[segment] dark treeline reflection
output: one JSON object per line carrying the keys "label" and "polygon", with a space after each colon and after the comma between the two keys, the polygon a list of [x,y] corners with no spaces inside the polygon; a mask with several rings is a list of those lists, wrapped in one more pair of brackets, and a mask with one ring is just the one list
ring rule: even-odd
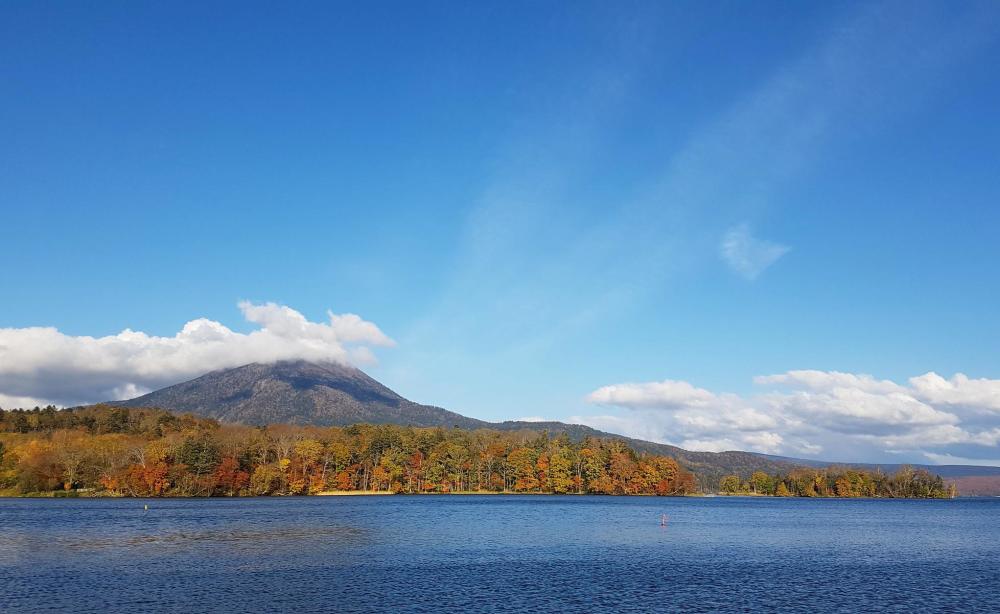
{"label": "dark treeline reflection", "polygon": [[697,490],[694,476],[670,457],[639,455],[620,440],[590,438],[580,442],[539,432],[418,428],[390,425],[356,425],[342,428],[283,425],[260,427],[221,425],[217,421],[151,409],[132,409],[100,405],[72,410],[41,409],[0,412],[0,490],[9,495],[52,492],[73,494],[81,492],[122,496],[215,496],[302,495],[328,491],[375,491],[404,493],[485,491],[490,492],[682,495]]}

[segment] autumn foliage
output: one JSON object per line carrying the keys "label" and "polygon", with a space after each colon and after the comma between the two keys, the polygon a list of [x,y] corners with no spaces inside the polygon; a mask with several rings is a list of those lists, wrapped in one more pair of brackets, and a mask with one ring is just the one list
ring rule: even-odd
{"label": "autumn foliage", "polygon": [[328,491],[372,491],[402,493],[482,492],[633,495],[682,495],[696,490],[695,477],[669,457],[640,455],[619,440],[590,438],[582,441],[530,431],[508,431],[417,428],[389,425],[356,425],[342,428],[275,425],[264,427],[221,425],[213,420],[174,415],[160,410],[98,406],[62,412],[51,408],[29,411],[0,412],[0,489],[9,493],[78,492],[123,496],[231,496],[302,495]]}
{"label": "autumn foliage", "polygon": [[891,475],[878,470],[870,471],[847,467],[830,467],[822,469],[796,468],[784,474],[772,475],[758,471],[744,481],[737,475],[724,476],[719,487],[722,494],[735,495],[747,495],[857,498],[861,497],[884,498],[948,498],[957,496],[955,486],[946,484],[942,478],[925,470],[904,466]]}

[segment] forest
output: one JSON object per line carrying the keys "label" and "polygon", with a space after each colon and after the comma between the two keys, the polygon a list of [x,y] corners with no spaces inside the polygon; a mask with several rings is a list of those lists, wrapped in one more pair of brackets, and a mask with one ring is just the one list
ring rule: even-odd
{"label": "forest", "polygon": [[284,425],[261,427],[221,424],[214,420],[156,410],[100,405],[70,410],[43,409],[0,411],[0,495],[111,496],[235,496],[304,495],[328,492],[446,493],[469,492],[635,495],[683,495],[697,491],[696,478],[670,457],[639,455],[620,440],[590,438],[574,443],[565,435],[551,437],[545,432],[447,429],[364,424],[340,428]]}
{"label": "forest", "polygon": [[904,467],[893,475],[844,467],[795,468],[781,475],[755,471],[745,479],[736,474],[724,476],[718,484],[702,484],[672,458],[636,452],[621,440],[589,437],[575,442],[563,433],[553,437],[546,432],[449,429],[364,424],[342,427],[275,425],[260,427],[225,424],[188,414],[179,416],[162,410],[98,405],[70,410],[44,409],[0,411],[0,495],[121,496],[237,496],[304,495],[333,492],[432,493],[478,492],[631,495],[683,495],[716,490],[721,494],[796,497],[948,498],[956,495],[955,487],[928,471]]}
{"label": "forest", "polygon": [[954,484],[946,484],[942,478],[925,470],[904,466],[891,475],[878,471],[873,472],[846,467],[831,467],[823,469],[795,469],[783,475],[772,475],[762,472],[754,472],[745,482],[737,475],[728,475],[723,478],[720,485],[720,493],[730,495],[754,495],[788,497],[831,497],[852,498],[867,497],[890,498],[951,498],[958,495]]}

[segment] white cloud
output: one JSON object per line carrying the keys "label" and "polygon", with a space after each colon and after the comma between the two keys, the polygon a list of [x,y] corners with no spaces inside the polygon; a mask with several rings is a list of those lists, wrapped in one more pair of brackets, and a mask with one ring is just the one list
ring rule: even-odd
{"label": "white cloud", "polygon": [[750,435],[744,439],[756,449],[767,452],[777,452],[781,450],[784,440],[780,434],[771,432],[757,432]]}
{"label": "white cloud", "polygon": [[870,375],[862,374],[861,375],[834,371],[802,370],[794,370],[781,374],[754,377],[754,383],[765,385],[774,384],[783,384],[792,388],[802,388],[816,390],[824,390],[834,388],[845,388],[861,390],[874,393],[893,392],[901,391],[902,387],[895,383],[888,380],[877,380]]}
{"label": "white cloud", "polygon": [[748,225],[743,224],[729,230],[724,236],[720,246],[720,254],[727,264],[736,272],[747,280],[754,280],[763,272],[791,249],[787,246],[759,239],[752,235]]}
{"label": "white cloud", "polygon": [[940,411],[904,393],[873,394],[864,390],[849,388],[835,388],[828,391],[814,392],[777,393],[765,396],[763,400],[775,410],[787,411],[836,431],[852,432],[878,425],[936,425],[958,423],[958,417],[947,412]]}
{"label": "white cloud", "polygon": [[30,408],[47,406],[51,403],[46,400],[38,398],[22,396],[15,396],[0,394],[0,408],[10,409],[13,408]]}
{"label": "white cloud", "polygon": [[589,395],[588,400],[594,403],[612,405],[619,405],[631,407],[674,407],[705,406],[717,402],[717,397],[708,390],[697,388],[684,381],[666,380],[659,382],[636,384],[632,383],[602,387]]}
{"label": "white cloud", "polygon": [[1000,380],[982,379],[972,379],[961,373],[957,374],[950,379],[946,379],[935,373],[930,372],[918,377],[910,378],[909,382],[916,394],[929,402],[951,406],[963,406],[988,412],[1000,413]]}
{"label": "white cloud", "polygon": [[1000,457],[991,459],[969,458],[960,457],[948,454],[924,453],[924,456],[934,464],[955,464],[968,465],[991,466],[995,467],[1000,465]]}
{"label": "white cloud", "polygon": [[328,314],[329,322],[311,322],[295,309],[272,303],[257,304],[242,300],[238,305],[245,319],[260,327],[248,333],[235,332],[219,322],[202,318],[190,321],[174,336],[156,336],[127,329],[116,335],[101,337],[67,335],[52,327],[0,328],[0,406],[9,407],[50,403],[69,405],[137,396],[153,389],[195,377],[209,371],[255,362],[299,359],[367,365],[375,359],[369,346],[391,346],[394,342],[373,324],[353,314]]}
{"label": "white cloud", "polygon": [[713,392],[681,381],[618,384],[597,389],[586,398],[592,403],[631,410],[619,415],[575,416],[573,420],[596,427],[698,450],[714,451],[742,449],[778,454],[815,456],[821,452],[835,459],[858,460],[858,454],[875,457],[898,452],[924,459],[948,453],[965,458],[995,457],[1000,440],[1000,418],[997,414],[1000,380],[971,379],[960,373],[947,380],[933,372],[909,379],[907,385],[862,374],[801,370],[753,378],[756,384],[769,388],[759,393],[745,396]]}
{"label": "white cloud", "polygon": [[686,449],[693,450],[711,452],[720,452],[738,450],[742,447],[741,443],[729,438],[720,438],[716,439],[686,439],[680,442],[679,446]]}
{"label": "white cloud", "polygon": [[1000,428],[972,433],[954,425],[938,425],[914,429],[906,432],[894,433],[880,437],[881,441],[889,448],[903,450],[931,446],[943,446],[955,444],[970,444],[986,446],[996,446],[1000,437]]}

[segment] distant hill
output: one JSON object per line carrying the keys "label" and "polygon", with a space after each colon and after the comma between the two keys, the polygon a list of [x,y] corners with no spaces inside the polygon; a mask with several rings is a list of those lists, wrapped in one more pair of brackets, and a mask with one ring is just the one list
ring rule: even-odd
{"label": "distant hill", "polygon": [[959,492],[960,496],[988,496],[993,497],[1000,496],[1000,474],[984,475],[954,477],[946,480],[950,482],[954,483]]}
{"label": "distant hill", "polygon": [[[797,458],[762,454],[757,455],[779,462],[790,463],[794,465],[819,468],[833,465],[838,466],[852,467],[867,470],[881,469],[884,473],[893,473],[899,470],[905,464],[890,463],[833,462],[829,461]],[[919,469],[925,469],[944,478],[958,478],[988,476],[995,476],[1000,477],[1000,467],[971,465],[930,465],[913,463],[905,465]]]}

